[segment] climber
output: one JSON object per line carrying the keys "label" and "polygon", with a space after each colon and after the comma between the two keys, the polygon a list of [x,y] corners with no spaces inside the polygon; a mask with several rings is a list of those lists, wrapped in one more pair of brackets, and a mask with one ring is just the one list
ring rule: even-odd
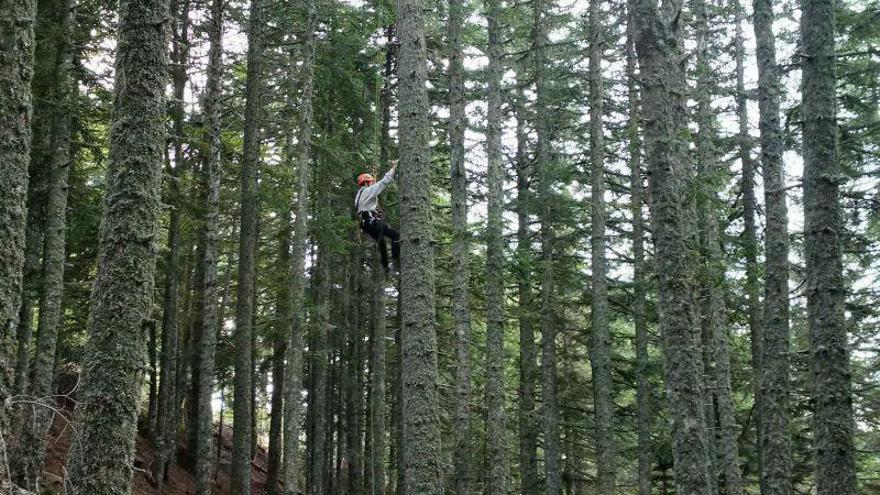
{"label": "climber", "polygon": [[372,175],[364,172],[357,177],[359,189],[355,199],[355,205],[362,230],[367,233],[376,240],[379,246],[381,261],[387,272],[389,263],[385,236],[392,241],[392,255],[396,264],[399,264],[400,244],[399,233],[391,228],[382,218],[382,212],[378,205],[378,196],[394,179],[398,160],[393,160],[391,168],[378,183]]}

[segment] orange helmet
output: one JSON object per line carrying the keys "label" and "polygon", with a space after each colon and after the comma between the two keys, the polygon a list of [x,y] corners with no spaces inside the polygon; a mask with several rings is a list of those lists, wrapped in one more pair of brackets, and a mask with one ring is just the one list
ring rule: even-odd
{"label": "orange helmet", "polygon": [[359,187],[369,184],[375,183],[375,178],[371,174],[363,173],[358,176],[357,181]]}

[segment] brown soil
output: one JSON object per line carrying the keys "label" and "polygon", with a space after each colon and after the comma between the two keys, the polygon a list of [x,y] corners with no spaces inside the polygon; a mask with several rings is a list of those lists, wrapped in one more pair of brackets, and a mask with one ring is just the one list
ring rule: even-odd
{"label": "brown soil", "polygon": [[[179,465],[172,466],[163,489],[159,491],[151,474],[154,457],[154,447],[150,439],[141,431],[137,437],[135,467],[132,495],[187,495],[196,493],[193,474]],[[53,493],[64,493],[63,486],[66,461],[73,437],[71,428],[67,420],[59,415],[55,419],[48,441],[48,452],[43,487]],[[219,495],[229,493],[232,443],[232,427],[224,426],[221,438],[221,448],[216,477],[217,484],[214,493]],[[267,451],[260,446],[253,464],[252,477],[252,494],[257,495],[264,493],[266,476]],[[190,457],[184,445],[178,444],[178,459],[186,459]]]}

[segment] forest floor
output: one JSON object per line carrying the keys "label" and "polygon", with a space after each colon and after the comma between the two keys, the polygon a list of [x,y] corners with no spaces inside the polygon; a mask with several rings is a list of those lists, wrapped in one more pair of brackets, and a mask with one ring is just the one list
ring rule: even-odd
{"label": "forest floor", "polygon": [[[132,492],[133,495],[187,495],[195,493],[195,481],[192,473],[179,464],[171,466],[169,476],[163,489],[159,491],[153,480],[151,473],[155,451],[152,442],[144,432],[139,432],[136,445],[135,469]],[[71,444],[74,438],[73,431],[67,420],[57,414],[49,435],[48,444],[49,448],[44,475],[44,488],[51,493],[65,493],[63,483],[66,463]],[[214,493],[219,494],[229,493],[232,444],[232,427],[224,425],[223,429],[220,456],[217,466],[217,486]],[[259,447],[253,464],[252,477],[252,494],[260,494],[264,492],[266,476],[267,453],[265,448]],[[191,459],[184,446],[178,444],[178,459],[182,460]]]}

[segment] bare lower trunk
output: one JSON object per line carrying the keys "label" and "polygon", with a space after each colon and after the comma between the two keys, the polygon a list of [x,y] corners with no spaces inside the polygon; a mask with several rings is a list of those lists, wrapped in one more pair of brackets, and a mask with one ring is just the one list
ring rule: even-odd
{"label": "bare lower trunk", "polygon": [[168,36],[163,21],[169,15],[167,2],[160,0],[125,1],[119,6],[118,43],[113,121],[110,130],[110,159],[99,246],[98,272],[92,295],[88,342],[85,352],[76,413],[79,421],[80,442],[76,443],[70,459],[68,491],[78,495],[130,494],[136,434],[136,420],[146,354],[146,341],[142,325],[151,307],[156,253],[154,244],[159,228],[161,175],[165,141],[165,96]]}

